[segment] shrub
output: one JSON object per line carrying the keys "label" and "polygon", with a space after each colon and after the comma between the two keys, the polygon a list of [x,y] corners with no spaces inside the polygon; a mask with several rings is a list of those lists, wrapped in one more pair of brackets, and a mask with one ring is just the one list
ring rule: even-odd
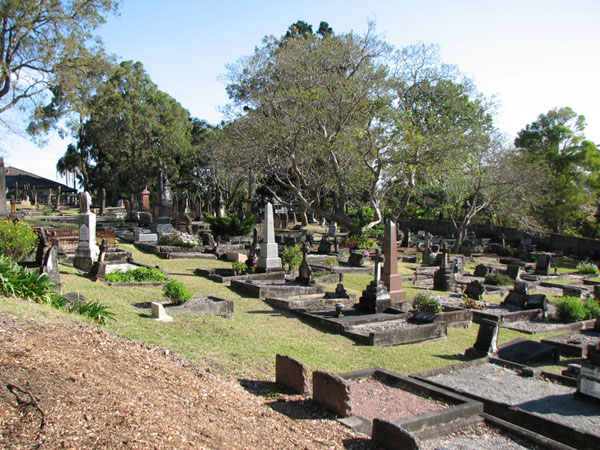
{"label": "shrub", "polygon": [[593,298],[589,297],[584,301],[584,307],[586,311],[586,319],[591,319],[596,318],[599,314],[600,316],[600,305],[599,301]]}
{"label": "shrub", "polygon": [[135,269],[124,272],[114,272],[106,274],[105,278],[107,282],[140,282],[163,281],[169,280],[167,276],[157,268],[140,267]]}
{"label": "shrub", "polygon": [[282,258],[284,262],[288,267],[288,272],[297,269],[301,265],[303,257],[301,248],[301,244],[295,244],[297,245],[286,247],[284,248],[282,254]]}
{"label": "shrub", "polygon": [[4,221],[0,221],[0,254],[5,255],[14,261],[20,260],[34,250],[38,240],[36,232],[30,226],[18,222]]}
{"label": "shrub", "polygon": [[334,266],[339,265],[339,262],[336,257],[332,256],[328,256],[323,264],[325,267],[329,267],[330,268]]}
{"label": "shrub", "polygon": [[232,268],[236,276],[237,275],[244,275],[248,274],[253,273],[255,272],[256,266],[250,267],[246,264],[241,262],[232,262]]}
{"label": "shrub", "polygon": [[172,304],[179,305],[183,304],[191,298],[193,294],[182,282],[176,281],[172,281],[163,286],[163,294],[170,300]]}
{"label": "shrub", "polygon": [[33,271],[29,271],[15,262],[5,255],[0,255],[0,291],[3,295],[32,300],[37,303],[48,304],[52,303],[53,296],[58,295],[53,289],[55,285],[45,274],[39,274]]}
{"label": "shrub", "polygon": [[511,285],[514,284],[514,280],[508,276],[503,274],[496,271],[497,272],[489,273],[485,276],[485,283],[487,284],[499,286]]}
{"label": "shrub", "polygon": [[579,299],[574,297],[563,297],[557,300],[556,308],[558,317],[560,321],[569,323],[584,320],[586,316],[586,309],[583,302]]}
{"label": "shrub", "polygon": [[440,298],[437,298],[424,293],[418,293],[413,300],[413,306],[415,310],[426,312],[434,313],[438,313],[442,311],[442,303]]}
{"label": "shrub", "polygon": [[213,234],[220,236],[226,235],[231,236],[248,235],[256,222],[256,217],[252,216],[245,219],[241,220],[234,214],[231,214],[225,217],[218,217],[207,215],[205,215],[206,219],[210,224],[210,228]]}
{"label": "shrub", "polygon": [[590,262],[586,261],[587,262],[581,262],[577,264],[576,268],[579,273],[586,274],[599,274],[600,272],[600,271],[596,265]]}
{"label": "shrub", "polygon": [[161,234],[157,242],[161,245],[167,245],[181,247],[195,247],[200,245],[198,238],[187,233],[181,232],[174,229],[172,232]]}
{"label": "shrub", "polygon": [[91,302],[77,302],[71,307],[70,312],[74,312],[78,314],[82,315],[88,318],[101,325],[106,325],[108,320],[115,320],[114,315],[109,309],[108,307],[96,301]]}
{"label": "shrub", "polygon": [[358,249],[366,249],[377,246],[376,242],[365,234],[358,235],[350,235],[345,238],[341,242],[341,246],[350,248],[351,250]]}

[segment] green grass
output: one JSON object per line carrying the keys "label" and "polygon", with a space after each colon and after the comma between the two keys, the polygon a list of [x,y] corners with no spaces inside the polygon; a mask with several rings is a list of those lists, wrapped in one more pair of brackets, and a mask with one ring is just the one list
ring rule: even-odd
{"label": "green grass", "polygon": [[[60,265],[64,292],[78,291],[92,301],[98,301],[108,306],[117,320],[108,322],[104,328],[124,338],[141,341],[167,348],[215,372],[232,376],[273,379],[276,353],[286,354],[303,362],[312,370],[326,370],[338,373],[378,366],[403,374],[410,374],[434,369],[462,361],[459,355],[474,343],[478,327],[473,325],[470,329],[448,329],[448,339],[417,344],[387,347],[374,347],[358,345],[348,338],[319,330],[288,313],[273,309],[261,300],[241,296],[225,286],[194,275],[195,268],[230,267],[231,263],[213,260],[191,259],[160,260],[156,256],[140,252],[131,245],[121,243],[120,248],[132,251],[135,261],[152,265],[159,265],[175,279],[183,283],[197,295],[211,295],[235,301],[234,320],[207,315],[176,315],[173,322],[157,322],[149,318],[149,314],[131,307],[129,303],[165,300],[160,287],[111,287],[99,282],[94,282],[78,273],[75,268]],[[45,321],[66,320],[84,322],[84,318],[66,314],[48,307],[22,301],[0,298],[0,310],[22,318],[37,317]],[[373,277],[367,274],[344,275],[344,286],[351,292],[359,295]],[[501,343],[523,336],[520,332],[501,329],[499,339]],[[420,290],[404,284],[408,299],[412,298]],[[535,341],[543,336],[534,336]]]}

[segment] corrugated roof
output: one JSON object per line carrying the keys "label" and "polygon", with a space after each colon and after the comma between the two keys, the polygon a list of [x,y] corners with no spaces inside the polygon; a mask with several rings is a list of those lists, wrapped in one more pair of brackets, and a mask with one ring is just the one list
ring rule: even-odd
{"label": "corrugated roof", "polygon": [[25,185],[37,188],[50,188],[55,189],[60,186],[62,192],[78,192],[74,189],[64,184],[63,184],[11,166],[5,167],[6,188],[13,189],[17,182],[20,190]]}

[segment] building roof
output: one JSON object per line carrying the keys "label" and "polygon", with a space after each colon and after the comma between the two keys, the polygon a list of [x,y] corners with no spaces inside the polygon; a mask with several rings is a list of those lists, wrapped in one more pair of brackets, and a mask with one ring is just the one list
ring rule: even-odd
{"label": "building roof", "polygon": [[61,192],[66,193],[66,192],[73,193],[77,192],[75,189],[66,185],[34,174],[11,166],[5,167],[6,189],[14,189],[16,182],[21,190],[25,185],[29,185],[30,187],[39,189],[44,188],[50,188],[55,189],[61,186]]}

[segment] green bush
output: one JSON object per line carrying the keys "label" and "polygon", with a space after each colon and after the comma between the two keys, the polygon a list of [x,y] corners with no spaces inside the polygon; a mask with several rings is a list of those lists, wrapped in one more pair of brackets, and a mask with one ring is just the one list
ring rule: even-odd
{"label": "green bush", "polygon": [[163,281],[169,280],[167,276],[157,268],[140,267],[123,273],[119,271],[106,274],[105,277],[106,281],[111,283],[118,282],[140,282]]}
{"label": "green bush", "polygon": [[30,253],[35,249],[38,240],[37,233],[29,226],[20,222],[0,221],[0,255],[5,255],[14,261],[18,261]]}
{"label": "green bush", "polygon": [[301,244],[295,244],[297,245],[286,247],[284,248],[282,254],[282,259],[288,267],[288,272],[296,269],[301,265],[303,258],[301,247]]}
{"label": "green bush", "polygon": [[183,304],[188,301],[192,297],[193,293],[181,282],[177,281],[172,281],[163,286],[163,294],[170,300],[172,304],[179,305]]}
{"label": "green bush", "polygon": [[336,257],[332,256],[328,256],[323,264],[326,267],[332,268],[331,267],[339,265],[339,262]]}
{"label": "green bush", "polygon": [[413,308],[418,311],[433,313],[437,313],[442,312],[442,303],[440,299],[436,298],[424,293],[419,293],[414,297],[413,302]]}
{"label": "green bush", "polygon": [[503,286],[510,285],[514,284],[514,280],[508,276],[496,271],[497,272],[488,273],[485,277],[485,284],[493,285],[498,286]]}
{"label": "green bush", "polygon": [[569,323],[584,320],[586,317],[586,309],[583,302],[579,299],[574,297],[562,297],[557,300],[556,308],[558,317],[560,321]]}
{"label": "green bush", "polygon": [[231,214],[225,217],[218,217],[207,215],[205,215],[206,219],[210,225],[210,228],[213,234],[220,236],[226,235],[233,236],[248,235],[252,229],[256,222],[256,218],[253,215],[245,219],[241,220],[234,214]]}
{"label": "green bush", "polygon": [[256,266],[252,267],[249,267],[246,263],[238,262],[232,262],[232,268],[234,271],[235,275],[243,275],[250,274],[255,272]]}
{"label": "green bush", "polygon": [[37,303],[52,305],[53,297],[58,295],[53,289],[55,285],[45,274],[40,274],[34,271],[30,271],[20,266],[10,258],[5,255],[0,255],[0,292],[5,296],[12,296],[25,299],[30,299]]}
{"label": "green bush", "polygon": [[70,312],[74,312],[78,314],[86,317],[101,325],[106,325],[108,320],[115,320],[114,313],[110,312],[108,307],[96,301],[91,302],[77,302],[71,307]]}
{"label": "green bush", "polygon": [[600,302],[593,298],[589,297],[584,300],[584,307],[586,311],[586,319],[591,319],[596,318],[599,314],[600,316]]}
{"label": "green bush", "polygon": [[599,274],[600,272],[600,271],[596,265],[590,262],[585,261],[587,262],[581,262],[577,264],[576,268],[579,273],[586,274]]}
{"label": "green bush", "polygon": [[359,235],[350,235],[345,238],[341,241],[341,246],[350,248],[351,250],[360,249],[366,249],[376,247],[377,243],[372,239],[365,234]]}

